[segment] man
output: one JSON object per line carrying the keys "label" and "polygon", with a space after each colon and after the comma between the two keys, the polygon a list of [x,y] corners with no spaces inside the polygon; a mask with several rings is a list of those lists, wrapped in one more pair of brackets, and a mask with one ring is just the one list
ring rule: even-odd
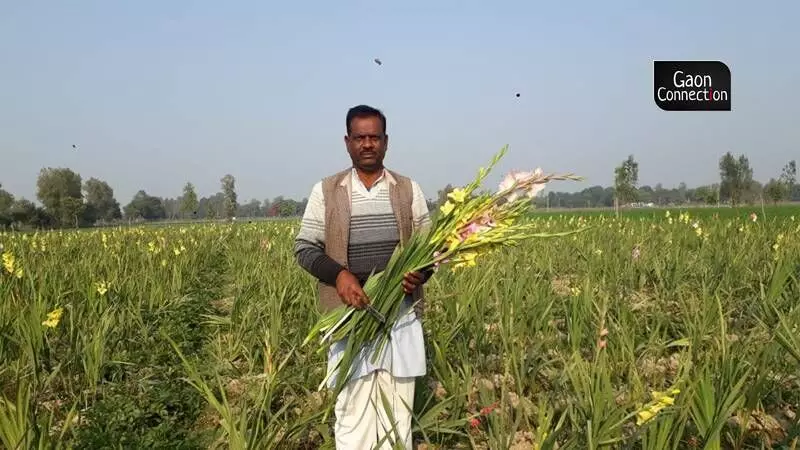
{"label": "man", "polygon": [[[430,222],[425,196],[416,182],[384,167],[383,162],[387,149],[386,116],[380,111],[363,104],[350,109],[346,116],[345,144],[353,166],[324,179],[313,186],[295,243],[295,254],[299,265],[318,279],[320,306],[324,312],[345,304],[358,309],[370,303],[362,288],[370,273],[384,270],[397,244],[406,241],[413,231],[427,227]],[[371,361],[374,348],[364,348],[353,365],[355,372],[336,401],[334,431],[337,449],[356,450],[360,449],[404,447],[411,450],[411,411],[413,407],[415,378],[426,374],[425,351],[421,324],[412,304],[422,298],[422,286],[433,272],[407,273],[402,281],[407,312],[393,327],[389,343],[374,365]],[[345,348],[346,342],[333,343],[328,355],[328,371],[332,370]],[[381,390],[391,405],[391,415],[397,423],[390,423],[382,401]],[[337,378],[334,374],[327,385],[332,387]]]}

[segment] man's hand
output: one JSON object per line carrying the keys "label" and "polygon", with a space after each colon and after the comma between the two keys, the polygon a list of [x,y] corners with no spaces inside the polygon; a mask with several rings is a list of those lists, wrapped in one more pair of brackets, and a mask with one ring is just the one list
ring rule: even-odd
{"label": "man's hand", "polygon": [[336,286],[337,292],[343,303],[351,306],[357,309],[360,309],[370,302],[360,285],[359,281],[352,273],[347,270],[343,270],[337,275],[336,282]]}
{"label": "man's hand", "polygon": [[402,283],[403,291],[407,294],[411,294],[416,288],[424,283],[424,277],[421,272],[417,271],[418,272],[410,272],[405,274]]}

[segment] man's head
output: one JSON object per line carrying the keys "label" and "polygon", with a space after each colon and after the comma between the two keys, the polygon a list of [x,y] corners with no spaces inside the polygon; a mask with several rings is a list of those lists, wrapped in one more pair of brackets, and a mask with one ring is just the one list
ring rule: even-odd
{"label": "man's head", "polygon": [[347,133],[344,138],[346,146],[354,167],[367,172],[374,172],[382,169],[384,159],[388,144],[388,136],[386,132],[386,118],[380,110],[366,105],[358,105],[349,110],[346,117],[346,125]]}

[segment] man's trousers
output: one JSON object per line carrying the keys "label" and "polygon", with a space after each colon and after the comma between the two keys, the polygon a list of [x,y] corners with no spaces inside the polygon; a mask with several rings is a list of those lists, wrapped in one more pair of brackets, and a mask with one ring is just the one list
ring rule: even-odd
{"label": "man's trousers", "polygon": [[[414,401],[415,377],[397,378],[384,370],[379,370],[349,382],[336,400],[335,410],[336,420],[334,431],[337,450],[363,450],[403,448],[412,450],[411,420]],[[396,422],[391,422],[390,417]]]}

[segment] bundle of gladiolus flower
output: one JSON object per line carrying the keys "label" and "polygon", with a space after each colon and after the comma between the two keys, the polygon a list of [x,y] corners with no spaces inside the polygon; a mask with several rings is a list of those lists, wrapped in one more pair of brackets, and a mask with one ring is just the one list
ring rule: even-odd
{"label": "bundle of gladiolus flower", "polygon": [[407,309],[400,300],[404,295],[401,284],[404,274],[446,264],[453,264],[453,269],[475,266],[478,256],[505,246],[511,246],[527,239],[570,235],[583,230],[554,233],[542,233],[535,230],[536,223],[527,220],[533,207],[532,200],[547,182],[557,180],[582,180],[577,176],[570,174],[561,175],[545,174],[539,169],[532,172],[513,172],[505,177],[495,194],[472,195],[507,150],[507,145],[493,159],[488,168],[481,168],[478,177],[466,187],[453,190],[428,229],[414,233],[405,245],[398,246],[384,271],[371,275],[365,284],[364,291],[370,301],[369,308],[357,309],[344,305],[330,312],[320,319],[305,340],[304,345],[322,334],[320,353],[331,343],[347,338],[346,348],[336,367],[319,386],[321,390],[330,377],[343,370],[344,376],[337,376],[334,392],[334,398],[339,394],[352,373],[351,367],[362,347],[378,339],[373,361],[380,355],[389,338],[392,327]]}

